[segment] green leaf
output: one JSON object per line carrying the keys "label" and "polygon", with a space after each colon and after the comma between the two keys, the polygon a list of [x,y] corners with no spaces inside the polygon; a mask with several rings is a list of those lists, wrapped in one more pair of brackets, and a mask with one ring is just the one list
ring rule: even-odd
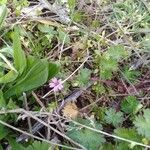
{"label": "green leaf", "polygon": [[10,99],[7,105],[7,109],[8,109],[12,110],[17,108],[17,106],[13,100],[11,99]]}
{"label": "green leaf", "polygon": [[140,72],[136,70],[131,70],[127,67],[126,66],[123,72],[123,76],[124,75],[126,80],[128,80],[127,83],[129,81],[133,83],[135,82],[140,74]]}
{"label": "green leaf", "polygon": [[91,70],[90,70],[86,68],[83,69],[82,68],[77,78],[78,81],[80,86],[83,86],[89,82],[91,75]]}
{"label": "green leaf", "polygon": [[61,30],[58,30],[59,36],[58,34],[58,39],[61,43],[68,44],[70,43],[70,38],[68,34]]}
{"label": "green leaf", "polygon": [[10,47],[5,47],[1,49],[0,50],[1,53],[5,53],[7,55],[13,56],[13,49]]}
{"label": "green leaf", "polygon": [[131,128],[118,128],[114,130],[114,132],[116,135],[121,137],[124,138],[138,142],[142,142],[142,136],[139,135],[135,129]]}
{"label": "green leaf", "polygon": [[[118,142],[120,143],[116,146],[115,150],[144,150],[141,146],[137,146],[133,144],[135,143],[128,144],[130,143],[124,142]],[[134,145],[134,146],[133,147],[133,145]]]}
{"label": "green leaf", "polygon": [[48,79],[48,80],[54,77],[58,72],[60,68],[60,65],[59,65],[55,63],[50,62],[48,65],[49,66]]}
{"label": "green leaf", "polygon": [[4,96],[6,99],[9,98],[14,95],[19,95],[24,92],[27,91],[29,91],[38,87],[44,84],[48,79],[48,78],[52,78],[58,71],[58,66],[52,63],[50,63],[45,59],[38,59],[34,57],[30,56],[28,56],[27,59],[27,67],[23,74],[22,73],[21,77],[16,80],[16,84],[8,89],[4,94]]}
{"label": "green leaf", "polygon": [[[0,140],[1,140],[6,137],[9,133],[9,131],[5,126],[0,124]],[[0,119],[1,119],[1,118],[0,117]]]}
{"label": "green leaf", "polygon": [[144,116],[140,115],[139,116],[135,118],[134,124],[137,129],[137,130],[139,134],[144,136],[149,139],[150,139],[150,109],[147,109],[143,110],[144,115],[143,113],[143,115]]}
{"label": "green leaf", "polygon": [[75,7],[76,3],[76,0],[68,0],[68,4],[71,11],[73,11]]}
{"label": "green leaf", "polygon": [[25,148],[20,144],[16,142],[16,140],[11,137],[7,137],[7,139],[10,145],[12,150],[26,150],[26,148]]}
{"label": "green leaf", "polygon": [[34,143],[26,148],[26,150],[50,150],[51,145],[45,142],[35,141],[34,142]]}
{"label": "green leaf", "polygon": [[127,51],[126,53],[125,49],[123,45],[114,45],[116,46],[112,46],[108,49],[107,54],[114,59],[118,61],[123,58],[127,56]]}
{"label": "green leaf", "polygon": [[104,145],[103,143],[103,147],[102,150],[115,150],[115,146],[110,143],[105,143]]}
{"label": "green leaf", "polygon": [[116,150],[144,150],[141,146],[137,146],[130,148],[130,144],[125,142],[119,142],[119,143],[115,149]]}
{"label": "green leaf", "polygon": [[0,30],[2,27],[3,23],[6,18],[7,14],[7,9],[6,5],[2,5],[1,7],[0,5]]}
{"label": "green leaf", "polygon": [[15,29],[13,36],[13,54],[15,67],[20,74],[20,76],[23,72],[26,66],[26,57],[24,52],[21,47],[21,43],[19,34],[19,30],[16,26]]}
{"label": "green leaf", "polygon": [[39,24],[38,27],[39,30],[44,33],[55,34],[57,32],[54,31],[54,27],[47,25]]}
{"label": "green leaf", "polygon": [[111,124],[116,127],[116,126],[120,126],[118,125],[122,124],[123,120],[123,113],[119,111],[120,112],[116,112],[115,109],[111,108],[108,110],[106,110],[104,120],[105,118],[106,123]]}
{"label": "green leaf", "polygon": [[80,11],[79,13],[77,10],[71,14],[71,17],[73,21],[77,22],[81,22],[83,17],[83,15]]}
{"label": "green leaf", "polygon": [[100,67],[100,77],[103,79],[111,79],[112,75],[112,72],[117,71],[118,67],[118,62],[115,60],[111,58],[106,55],[102,55],[104,56],[101,56],[99,65]]}
{"label": "green leaf", "polygon": [[3,150],[2,146],[0,144],[0,150]]}
{"label": "green leaf", "polygon": [[38,87],[42,85],[47,81],[48,77],[48,64],[47,60],[44,59],[42,60],[37,59],[32,62],[31,62],[30,58],[31,58],[30,56],[27,60],[27,66],[28,66],[26,71],[15,85],[11,87],[8,91],[7,90],[5,94],[4,92],[4,96],[6,99],[12,96],[13,95],[18,95],[26,91],[28,91]]}
{"label": "green leaf", "polygon": [[135,98],[137,97],[131,96],[129,96],[125,98],[121,103],[121,110],[125,112],[126,113],[136,113],[137,107],[138,109],[139,101]]}
{"label": "green leaf", "polygon": [[[80,127],[76,125],[75,125],[72,123],[70,123],[71,129],[67,131],[67,136],[68,136],[75,141],[79,143],[85,147],[89,150],[95,150],[100,148],[105,141],[104,136],[96,132],[94,132],[86,128],[80,126]],[[77,121],[81,122],[80,123],[90,127],[98,129],[102,129],[102,126],[101,125],[96,123],[97,122],[90,122],[89,120],[81,119]]]}
{"label": "green leaf", "polygon": [[117,61],[112,59],[113,58],[108,57],[107,59],[107,56],[102,56],[101,59],[100,64],[100,68],[101,66],[102,70],[106,70],[115,71],[118,69],[118,65]]}
{"label": "green leaf", "polygon": [[6,104],[5,100],[3,96],[3,93],[0,89],[0,108],[2,108],[6,106]]}
{"label": "green leaf", "polygon": [[18,73],[13,70],[10,70],[9,72],[1,77],[0,78],[0,83],[8,83],[13,81],[17,78],[18,74]]}

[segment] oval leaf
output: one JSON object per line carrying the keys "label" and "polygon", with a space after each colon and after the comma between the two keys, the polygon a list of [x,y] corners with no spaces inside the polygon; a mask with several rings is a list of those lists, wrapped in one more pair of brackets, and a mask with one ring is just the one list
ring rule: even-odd
{"label": "oval leaf", "polygon": [[14,61],[15,67],[20,74],[22,74],[26,66],[26,57],[24,52],[21,47],[21,42],[20,40],[18,28],[16,26],[15,31],[13,35],[13,51]]}
{"label": "oval leaf", "polygon": [[26,75],[21,78],[20,81],[19,81],[5,93],[4,92],[4,96],[6,99],[14,95],[18,95],[26,91],[28,91],[38,87],[42,85],[47,81],[48,77],[48,64],[47,60],[43,59],[45,60],[39,60],[35,62],[34,63],[32,67],[27,71]]}

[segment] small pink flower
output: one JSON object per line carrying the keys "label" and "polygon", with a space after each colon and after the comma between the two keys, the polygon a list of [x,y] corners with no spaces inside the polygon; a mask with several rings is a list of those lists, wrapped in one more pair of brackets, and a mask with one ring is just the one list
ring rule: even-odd
{"label": "small pink flower", "polygon": [[61,79],[57,79],[55,76],[52,80],[51,78],[51,82],[49,84],[50,88],[53,88],[53,91],[56,92],[57,92],[63,89],[62,80]]}

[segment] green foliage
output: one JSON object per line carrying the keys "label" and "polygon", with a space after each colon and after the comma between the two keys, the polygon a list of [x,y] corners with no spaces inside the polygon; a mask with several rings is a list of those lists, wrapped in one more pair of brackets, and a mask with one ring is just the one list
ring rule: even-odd
{"label": "green foliage", "polygon": [[25,150],[25,149],[22,144],[17,143],[15,139],[13,138],[15,137],[9,136],[5,139],[7,139],[10,145],[12,150]]}
{"label": "green foliage", "polygon": [[1,0],[0,3],[0,5],[6,4],[7,2],[7,0]]}
{"label": "green foliage", "polygon": [[111,79],[112,75],[112,72],[117,71],[118,67],[118,65],[117,61],[111,58],[106,56],[107,55],[103,55],[101,58],[100,65],[100,77],[103,79]]}
{"label": "green foliage", "polygon": [[149,139],[150,139],[150,109],[146,109],[144,110],[143,111],[143,115],[140,115],[135,118],[134,124],[137,129],[137,130],[139,134],[144,136]]}
{"label": "green foliage", "polygon": [[[7,83],[12,81],[16,79],[18,75],[18,72],[17,71],[10,62],[5,56],[4,54],[6,53],[7,56],[8,52],[2,50],[4,50],[3,48],[0,53],[0,58],[1,58],[0,62],[2,65],[1,66],[3,71],[2,71],[0,79],[0,83]],[[6,70],[10,69],[11,70],[5,73],[7,74],[4,74],[5,69],[8,69]]]}
{"label": "green foliage", "polygon": [[13,50],[14,64],[16,69],[19,73],[20,76],[23,72],[26,66],[26,57],[24,52],[21,47],[21,43],[18,29],[16,26],[15,31],[13,35]]}
{"label": "green foliage", "polygon": [[38,141],[34,141],[34,143],[26,148],[24,149],[29,150],[49,150],[50,148],[50,144],[43,142]]}
{"label": "green foliage", "polygon": [[106,109],[104,120],[105,118],[106,123],[111,124],[116,127],[120,125],[121,123],[122,125],[123,119],[123,113],[119,111],[120,112],[116,112],[115,109],[111,108],[107,110]]}
{"label": "green foliage", "polygon": [[68,0],[68,4],[71,11],[73,11],[75,7],[76,3],[76,0]]}
{"label": "green foliage", "polygon": [[8,131],[7,128],[4,126],[0,124],[0,140],[1,140],[6,137],[9,133],[9,129]]}
{"label": "green foliage", "polygon": [[82,18],[83,18],[83,14],[80,12],[75,11],[71,16],[72,20],[76,22],[81,22]]}
{"label": "green foliage", "polygon": [[105,107],[101,107],[95,106],[92,111],[94,112],[95,116],[95,118],[99,120],[104,122],[105,112],[107,109]]}
{"label": "green foliage", "polygon": [[33,57],[28,57],[27,60],[27,66],[26,70],[21,77],[17,80],[16,84],[15,84],[8,89],[4,94],[4,96],[6,99],[9,98],[14,95],[18,95],[22,93],[23,92],[31,90],[38,87],[42,85],[47,81],[48,77],[48,63],[46,59],[40,60]]}
{"label": "green foliage", "polygon": [[132,70],[127,67],[125,67],[123,72],[123,76],[124,74],[126,81],[127,79],[127,83],[129,81],[133,83],[136,82],[137,79],[140,74],[140,72],[136,70]]}
{"label": "green foliage", "polygon": [[0,90],[0,108],[2,108],[6,106],[6,104],[5,99],[4,99],[2,90]]}
{"label": "green foliage", "polygon": [[89,82],[91,75],[91,70],[87,69],[88,68],[84,68],[80,70],[80,72],[77,77],[77,80],[80,86],[84,86]]}
{"label": "green foliage", "polygon": [[21,47],[20,37],[19,36],[18,32],[18,28],[15,28],[15,30],[13,38],[13,50],[14,48],[13,54],[15,69],[13,66],[6,58],[1,52],[0,55],[2,59],[3,57],[3,59],[11,70],[7,73],[3,75],[0,79],[0,83],[6,83],[10,82],[10,84],[6,85],[6,88],[4,92],[4,99],[7,99],[14,95],[19,95],[23,92],[29,91],[38,87],[42,85],[48,80],[54,76],[58,71],[59,67],[55,64],[47,61],[47,59],[39,59],[35,57],[28,55],[27,57]]}
{"label": "green foliage", "polygon": [[[130,140],[137,142],[142,143],[142,139],[143,137],[139,135],[135,129],[131,128],[130,129],[128,128],[118,128],[114,130],[114,132],[117,136]],[[138,150],[142,150],[142,147],[135,145],[135,143],[128,144],[130,143],[119,141],[118,139],[119,144],[117,146],[117,150],[131,150],[129,149]]]}
{"label": "green foliage", "polygon": [[13,71],[15,70],[10,70],[7,74],[3,75],[0,79],[0,83],[8,83],[13,81],[17,78],[18,74],[18,72]]}
{"label": "green foliage", "polygon": [[124,47],[123,45],[115,45],[117,46],[112,46],[108,49],[107,54],[115,60],[120,61],[120,59],[125,58],[127,56],[127,52]]}
{"label": "green foliage", "polygon": [[59,36],[58,34],[58,39],[61,43],[68,44],[70,43],[70,39],[68,34],[63,31],[59,29],[58,32]]}
{"label": "green foliage", "polygon": [[[71,78],[72,80],[63,84],[64,87],[62,92],[58,92],[54,97],[52,93],[47,99],[49,101],[44,101],[44,99],[40,99],[49,112],[54,112],[57,108],[59,103],[56,99],[64,99],[73,89],[73,85],[81,88],[87,85],[93,79],[98,79],[97,83],[95,83],[88,89],[90,92],[89,98],[83,94],[77,101],[77,112],[79,108],[79,115],[82,119],[76,118],[79,123],[84,125],[78,125],[72,122],[67,119],[59,120],[63,127],[65,134],[71,138],[76,142],[82,145],[88,150],[142,150],[146,149],[133,143],[106,136],[82,126],[85,125],[91,128],[103,131],[120,137],[149,145],[150,141],[150,109],[146,109],[142,112],[138,111],[143,107],[146,108],[149,106],[139,102],[134,96],[128,96],[121,100],[122,95],[127,94],[122,90],[117,90],[116,85],[120,86],[121,77],[126,81],[127,89],[131,82],[135,87],[137,83],[143,82],[148,79],[148,64],[144,64],[135,70],[132,64],[136,61],[139,55],[143,58],[148,57],[148,53],[150,49],[150,8],[150,2],[147,0],[143,1],[135,0],[122,0],[114,1],[108,0],[94,1],[88,0],[84,1],[68,0],[59,0],[55,1],[44,0],[42,5],[38,5],[40,2],[33,0],[0,0],[0,30],[0,111],[5,113],[0,115],[0,119],[21,130],[25,121],[18,120],[18,113],[7,113],[8,110],[14,110],[18,108],[24,108],[24,98],[21,93],[26,92],[29,109],[39,115],[38,111],[42,109],[41,108],[31,93],[34,89],[39,98],[49,91],[48,83],[44,88],[43,86],[48,80],[54,77],[59,70],[59,66],[48,59],[57,60],[60,53],[60,48],[66,50],[62,54],[59,62],[62,67],[59,76],[62,80],[67,78],[89,54],[90,58],[75,76]],[[44,150],[57,149],[52,145],[32,139],[27,142],[17,143],[15,138],[20,135],[16,131],[10,130],[7,127],[0,125],[0,150],[5,148],[8,144],[12,150]],[[63,24],[59,18],[61,10],[66,13],[62,17],[72,19],[71,24]],[[147,83],[142,87],[137,87],[140,91],[140,99],[149,94],[147,93]],[[75,146],[75,145],[61,137],[60,144]],[[32,17],[25,12],[33,8],[36,14]],[[109,82],[108,79],[115,84],[109,87],[105,86],[105,82]],[[46,20],[54,14],[53,20]],[[75,110],[71,105],[70,112]],[[52,14],[47,10],[51,7]],[[120,73],[120,68],[123,68],[122,72]],[[46,3],[51,4],[46,7]],[[142,114],[137,116],[137,112]],[[16,23],[20,25],[14,26]],[[47,136],[42,132],[43,136]],[[90,119],[84,119],[89,117]]]}
{"label": "green foliage", "polygon": [[139,101],[135,98],[137,97],[131,96],[129,96],[125,98],[121,103],[121,110],[128,114],[129,113],[136,113],[138,111]]}
{"label": "green foliage", "polygon": [[96,59],[97,57],[96,62],[98,63],[100,71],[100,77],[103,79],[111,79],[112,77],[112,73],[117,71],[118,69],[118,64],[120,60],[126,56],[127,56],[127,53],[125,49],[122,45],[116,45],[114,46],[110,46],[112,47],[108,48],[108,51],[104,52],[102,55],[96,54]]}
{"label": "green foliage", "polygon": [[7,7],[5,5],[1,5],[3,6],[0,6],[0,29],[1,29],[7,15]]}
{"label": "green foliage", "polygon": [[131,128],[130,129],[128,128],[118,128],[114,130],[114,132],[116,135],[121,137],[124,138],[138,142],[141,142],[142,140],[142,136],[139,135],[135,129]]}
{"label": "green foliage", "polygon": [[[143,28],[148,28],[149,25],[146,23],[150,20],[149,18],[149,14],[145,13],[147,12],[147,8],[145,6],[142,1],[134,0],[125,0],[127,1],[123,1],[119,3],[117,3],[114,5],[113,10],[114,10],[111,16],[110,21],[113,22],[117,21],[122,24],[126,23],[130,24],[129,23],[133,24],[132,29],[129,29],[133,31],[138,31],[138,29]],[[149,3],[145,4],[148,5],[148,4]],[[125,28],[124,30],[126,30]]]}
{"label": "green foliage", "polygon": [[109,143],[104,143],[102,148],[99,150],[115,150],[115,146],[113,144]]}
{"label": "green foliage", "polygon": [[150,51],[150,34],[147,34],[143,40],[142,39],[142,44],[144,48],[144,51],[149,53]]}
{"label": "green foliage", "polygon": [[[75,125],[72,123],[70,123],[70,127],[71,129],[67,131],[67,135],[75,141],[79,143],[85,147],[89,150],[99,149],[105,141],[104,136],[100,134],[92,131],[86,128],[80,126],[80,127],[76,125]],[[92,121],[92,122],[89,120],[80,119],[79,121],[78,119],[79,123],[80,123],[90,127],[95,128],[101,130],[102,130],[102,126],[101,125],[97,123]]]}
{"label": "green foliage", "polygon": [[145,150],[141,147],[139,146],[131,147],[133,146],[129,147],[131,146],[127,143],[123,142],[118,142],[120,143],[116,146],[116,150]]}
{"label": "green foliage", "polygon": [[102,84],[99,83],[95,84],[92,88],[96,93],[97,94],[103,94],[107,91],[106,90],[105,88]]}

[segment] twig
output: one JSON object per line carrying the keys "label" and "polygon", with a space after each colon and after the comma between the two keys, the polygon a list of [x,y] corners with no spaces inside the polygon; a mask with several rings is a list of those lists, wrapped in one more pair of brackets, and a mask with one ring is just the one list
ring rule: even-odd
{"label": "twig", "polygon": [[[56,114],[60,113],[60,110],[64,108],[62,107],[64,107],[66,103],[71,102],[77,100],[77,99],[83,92],[85,90],[91,86],[92,84],[91,82],[90,84],[81,89],[77,89],[75,90],[68,96],[63,100],[60,101],[62,101],[58,108],[50,115],[54,115],[54,113]],[[44,126],[44,125],[39,122],[35,123],[32,129],[32,133],[34,134]],[[21,135],[18,139],[18,141],[21,141],[28,138],[27,136]],[[49,113],[43,112],[41,113],[44,114],[49,115]],[[43,121],[47,121],[47,117],[43,119],[45,120]]]}
{"label": "twig", "polygon": [[[82,124],[73,120],[70,119],[70,121],[77,125],[81,126],[95,132],[100,133],[102,134],[116,139],[130,143],[134,143],[133,144],[141,146],[146,148],[150,148],[150,145],[143,144],[135,141],[123,138],[112,134],[110,134],[106,132],[99,130],[93,128]],[[58,117],[65,119],[67,119],[61,116]]]}
{"label": "twig", "polygon": [[67,140],[79,147],[85,150],[85,147],[81,145],[78,143],[77,143],[73,140],[64,134],[60,132],[51,126],[46,123],[42,120],[35,116],[34,116],[28,112],[26,111],[23,112],[29,116],[42,124],[47,127],[48,127],[56,133],[58,134]]}
{"label": "twig", "polygon": [[[25,101],[25,107],[28,112],[29,110],[28,104],[27,100],[26,93],[23,93],[24,103]],[[31,118],[28,116],[27,118],[29,130],[29,131],[32,135],[32,127],[31,122]]]}
{"label": "twig", "polygon": [[40,105],[42,109],[46,110],[46,109],[44,105],[35,93],[32,91],[32,94],[35,99],[39,105]]}
{"label": "twig", "polygon": [[76,150],[82,150],[78,148],[75,148],[67,146],[60,144],[50,141],[47,140],[36,136],[29,133],[25,131],[23,131],[9,124],[8,124],[5,122],[1,120],[0,119],[0,124],[1,124],[10,128],[21,133],[29,136],[34,138],[38,140],[40,140],[47,143],[54,145],[55,145],[69,149]]}
{"label": "twig", "polygon": [[91,130],[102,134],[116,139],[124,141],[130,143],[134,143],[136,145],[142,146],[143,147],[150,148],[150,146],[148,145],[143,144],[138,142],[123,138],[112,134],[110,134],[106,132],[92,128],[88,126],[81,124],[73,120],[72,121],[73,123],[81,126]]}

